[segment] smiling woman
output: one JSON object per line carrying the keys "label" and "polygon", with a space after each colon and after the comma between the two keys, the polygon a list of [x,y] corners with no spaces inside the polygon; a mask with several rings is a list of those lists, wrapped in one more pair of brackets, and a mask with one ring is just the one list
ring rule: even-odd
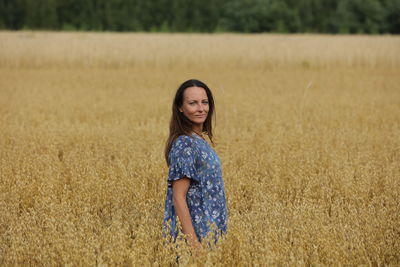
{"label": "smiling woman", "polygon": [[186,118],[188,118],[192,123],[193,131],[200,135],[201,135],[203,126],[202,126],[206,119],[209,111],[209,106],[208,97],[206,91],[201,87],[194,86],[186,88],[184,95],[184,100],[182,105],[179,109],[180,112],[184,114]]}
{"label": "smiling woman", "polygon": [[184,234],[191,247],[197,249],[202,249],[202,241],[211,231],[217,241],[220,234],[227,233],[227,213],[225,193],[220,160],[216,153],[204,138],[203,133],[207,134],[212,142],[212,118],[214,111],[214,103],[211,91],[205,84],[197,80],[187,80],[177,90],[172,109],[172,117],[170,123],[170,134],[166,144],[165,156],[169,168],[168,185],[165,204],[164,227],[167,236],[172,236],[175,242],[178,233],[176,216],[178,217]]}

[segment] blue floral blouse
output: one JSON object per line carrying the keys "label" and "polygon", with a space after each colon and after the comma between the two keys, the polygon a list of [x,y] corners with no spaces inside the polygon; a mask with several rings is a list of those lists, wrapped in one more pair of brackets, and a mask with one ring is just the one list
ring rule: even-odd
{"label": "blue floral blouse", "polygon": [[172,181],[179,179],[186,176],[191,179],[189,188],[187,194],[187,202],[193,226],[197,236],[200,242],[210,231],[214,232],[215,243],[219,235],[227,232],[227,221],[228,217],[226,203],[225,193],[220,160],[216,153],[208,143],[208,142],[193,132],[192,136],[182,135],[177,138],[172,145],[169,155],[169,162],[168,185],[165,204],[164,223],[163,225],[164,233],[169,234],[173,237],[175,241],[178,234],[177,223],[177,218],[173,204],[172,191]]}

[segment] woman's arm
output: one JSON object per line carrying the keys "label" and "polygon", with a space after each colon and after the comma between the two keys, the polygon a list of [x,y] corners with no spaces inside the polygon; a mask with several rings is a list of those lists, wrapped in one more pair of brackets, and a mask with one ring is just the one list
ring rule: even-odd
{"label": "woman's arm", "polygon": [[177,215],[181,224],[183,233],[186,235],[189,241],[191,246],[197,247],[202,246],[198,240],[193,227],[186,199],[186,195],[190,185],[190,179],[186,177],[181,178],[172,182],[173,198],[173,202],[175,209]]}

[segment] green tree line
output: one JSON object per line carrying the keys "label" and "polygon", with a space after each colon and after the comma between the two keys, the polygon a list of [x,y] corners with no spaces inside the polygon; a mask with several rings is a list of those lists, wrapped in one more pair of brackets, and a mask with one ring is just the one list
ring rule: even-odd
{"label": "green tree line", "polygon": [[400,33],[400,0],[0,0],[0,29],[9,29],[13,30],[26,29],[112,31],[151,31],[174,32],[236,32],[257,33],[261,32],[302,33],[306,32],[315,33]]}

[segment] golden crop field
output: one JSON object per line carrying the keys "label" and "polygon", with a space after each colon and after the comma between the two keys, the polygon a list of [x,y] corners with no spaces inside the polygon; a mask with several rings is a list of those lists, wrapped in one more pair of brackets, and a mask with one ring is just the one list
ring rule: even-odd
{"label": "golden crop field", "polygon": [[[207,266],[392,265],[400,264],[400,36],[376,36],[196,34],[0,32],[0,265],[70,265],[174,266],[178,254],[182,265]],[[190,78],[202,79],[213,91],[216,104],[215,149],[221,159],[228,207],[228,235],[203,255],[194,258],[182,243],[178,249],[162,240],[162,226],[168,170],[163,157],[173,95],[180,83]]]}

